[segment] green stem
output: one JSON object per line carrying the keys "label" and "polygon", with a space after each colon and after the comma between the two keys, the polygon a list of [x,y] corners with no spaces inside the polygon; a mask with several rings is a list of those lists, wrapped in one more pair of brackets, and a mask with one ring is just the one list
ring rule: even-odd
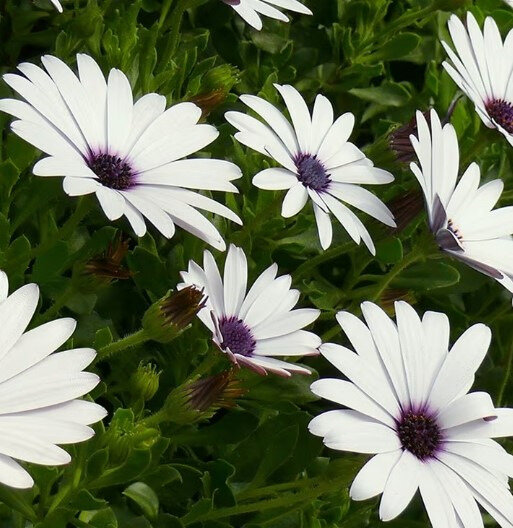
{"label": "green stem", "polygon": [[158,26],[159,30],[161,29],[166,19],[171,6],[174,0],[164,0],[160,17],[158,22]]}
{"label": "green stem", "polygon": [[352,241],[330,249],[315,257],[308,260],[299,266],[298,267],[293,275],[295,280],[297,281],[304,276],[309,273],[320,265],[328,261],[336,258],[348,252],[354,246],[354,242]]}
{"label": "green stem", "polygon": [[306,505],[312,500],[334,489],[337,489],[347,483],[347,476],[331,479],[327,479],[314,478],[309,480],[308,486],[298,491],[272,498],[257,501],[246,504],[239,504],[233,507],[221,508],[207,513],[199,517],[195,517],[189,521],[187,514],[181,518],[182,523],[186,526],[199,522],[224,518],[247,513],[258,512],[281,507],[287,507],[291,508],[300,504]]}
{"label": "green stem", "polygon": [[513,339],[509,348],[506,369],[502,383],[499,392],[497,399],[497,406],[499,407],[502,405],[505,392],[507,388],[511,374],[513,366]]}
{"label": "green stem", "polygon": [[96,356],[95,363],[109,359],[120,352],[128,348],[137,346],[149,340],[150,338],[144,329],[140,329],[140,330],[99,349]]}
{"label": "green stem", "polygon": [[32,258],[36,257],[53,247],[57,241],[65,239],[74,232],[80,223],[88,213],[90,209],[91,203],[88,197],[80,197],[77,207],[74,212],[55,234],[55,235],[49,237],[32,250],[31,255]]}

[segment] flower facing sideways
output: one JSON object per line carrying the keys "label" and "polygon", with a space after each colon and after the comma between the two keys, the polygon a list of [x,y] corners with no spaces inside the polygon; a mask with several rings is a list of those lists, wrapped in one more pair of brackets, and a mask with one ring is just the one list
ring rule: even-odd
{"label": "flower facing sideways", "polygon": [[252,95],[241,95],[241,101],[262,118],[267,124],[251,116],[238,112],[227,112],[226,118],[238,131],[234,137],[241,143],[277,161],[283,167],[264,169],[253,178],[253,184],[262,189],[273,190],[287,190],[282,207],[282,216],[287,218],[295,216],[302,210],[309,198],[312,202],[321,245],[324,250],[332,244],[332,234],[331,213],[340,222],[354,241],[359,244],[361,239],[374,255],[375,249],[371,237],[361,221],[342,201],[360,210],[390,226],[395,227],[392,213],[376,196],[359,185],[364,184],[385,184],[394,180],[390,173],[374,167],[371,161],[353,144],[348,141],[354,125],[354,116],[348,112],[334,121],[333,108],[328,99],[321,95],[317,96],[312,115],[300,93],[291,86],[275,85],[285,102],[292,121],[292,126],[278,109],[263,99]]}
{"label": "flower facing sideways", "polygon": [[449,350],[449,322],[445,314],[427,311],[421,319],[410,305],[404,302],[396,302],[396,325],[376,304],[364,302],[362,308],[366,324],[350,313],[339,312],[337,319],[356,351],[334,344],[322,344],[320,353],[349,379],[321,379],[312,384],[313,393],[348,408],[323,413],[312,420],[309,427],[313,434],[323,437],[326,446],[333,449],[376,455],[363,466],[351,486],[350,495],[355,500],[364,500],[382,494],[379,511],[382,521],[392,520],[404,510],[419,490],[433,528],[484,528],[478,503],[504,528],[511,528],[513,516],[513,499],[508,486],[508,477],[513,476],[513,458],[493,438],[513,436],[513,409],[495,409],[490,396],[483,392],[468,393],[473,383],[476,371],[486,355],[491,339],[491,332],[485,325],[476,324],[463,333]]}
{"label": "flower facing sideways", "polygon": [[228,252],[222,279],[212,255],[209,251],[205,251],[203,269],[191,260],[187,272],[182,272],[183,283],[179,288],[193,285],[197,288],[203,289],[207,299],[205,307],[198,313],[198,317],[212,332],[214,342],[234,363],[248,367],[263,375],[269,371],[284,376],[289,376],[293,373],[310,374],[309,369],[278,359],[272,356],[305,356],[318,354],[318,348],[321,342],[317,335],[302,329],[317,319],[320,312],[316,309],[293,309],[299,298],[299,291],[291,288],[291,275],[277,277],[277,265],[273,264],[259,276],[246,294],[248,271],[246,257],[242,249],[231,245]]}
{"label": "flower facing sideways", "polygon": [[71,461],[70,455],[56,444],[70,444],[86,440],[93,436],[94,430],[87,426],[100,420],[106,415],[105,409],[95,403],[75,399],[91,391],[99,382],[98,375],[81,371],[96,357],[93,349],[76,349],[52,353],[71,337],[76,325],[73,319],[58,319],[25,332],[37,306],[39,295],[38,287],[34,284],[24,286],[8,296],[8,282],[5,274],[0,271],[0,323],[2,327],[0,338],[0,482],[14,488],[29,488],[34,484],[31,476],[15,459],[42,465],[62,465]]}
{"label": "flower facing sideways", "polygon": [[469,12],[467,16],[467,28],[456,15],[452,15],[448,24],[449,31],[456,51],[453,51],[447,43],[442,42],[451,62],[444,62],[445,69],[460,88],[473,102],[477,112],[484,124],[490,128],[496,128],[505,136],[509,143],[513,145],[513,30],[509,33],[504,42],[494,19],[490,17],[486,18],[483,32],[479,27],[473,15]]}
{"label": "flower facing sideways", "polygon": [[257,30],[261,30],[263,25],[260,15],[286,22],[290,21],[282,11],[276,8],[281,8],[303,14],[312,15],[312,11],[297,0],[223,0],[226,4],[230,6],[249,24]]}
{"label": "flower facing sideways", "polygon": [[504,186],[502,181],[498,179],[480,186],[480,170],[477,164],[471,164],[458,182],[459,160],[459,150],[457,137],[453,126],[449,123],[442,127],[438,116],[434,110],[431,110],[431,130],[423,115],[417,111],[418,139],[411,135],[411,140],[417,155],[420,167],[413,162],[410,167],[420,184],[425,197],[430,227],[441,250],[477,270],[495,279],[513,293],[513,287],[513,207],[506,207],[492,210],[499,198]]}
{"label": "flower facing sideways", "polygon": [[144,95],[134,103],[129,81],[121,71],[112,68],[106,80],[95,60],[80,53],[77,58],[79,77],[59,59],[49,55],[42,57],[43,69],[27,62],[17,66],[22,74],[6,74],[4,78],[7,84],[25,100],[5,99],[0,101],[0,109],[15,116],[19,120],[12,122],[12,131],[48,155],[34,165],[33,173],[39,176],[64,176],[63,186],[66,193],[73,196],[95,193],[107,217],[115,220],[125,215],[138,237],[146,233],[145,217],[165,236],[171,239],[177,225],[219,249],[224,250],[225,244],[218,230],[197,209],[208,211],[240,223],[238,216],[218,202],[193,190],[238,192],[231,181],[240,177],[240,169],[230,162],[213,159],[181,159],[209,145],[219,134],[213,126],[198,123],[202,110],[192,103],[175,104],[166,110],[166,98],[154,93]]}

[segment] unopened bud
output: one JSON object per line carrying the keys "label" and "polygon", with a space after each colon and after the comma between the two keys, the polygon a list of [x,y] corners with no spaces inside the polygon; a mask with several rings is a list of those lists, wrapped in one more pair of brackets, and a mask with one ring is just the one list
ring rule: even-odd
{"label": "unopened bud", "polygon": [[142,327],[151,339],[162,343],[166,343],[172,340],[188,326],[197,314],[205,305],[206,297],[202,291],[193,286],[189,286],[181,290],[169,292],[161,299],[156,302],[145,312],[142,322]]}
{"label": "unopened bud", "polygon": [[144,365],[141,361],[136,371],[132,374],[130,382],[130,387],[133,393],[146,401],[150,400],[156,393],[159,387],[159,378],[162,371],[157,371],[157,367],[150,363]]}

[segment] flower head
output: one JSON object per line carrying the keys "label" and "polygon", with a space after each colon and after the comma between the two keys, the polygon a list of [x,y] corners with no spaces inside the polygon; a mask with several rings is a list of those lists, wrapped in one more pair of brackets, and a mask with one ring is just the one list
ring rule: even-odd
{"label": "flower head", "polygon": [[4,76],[5,82],[25,100],[5,99],[0,101],[0,109],[15,116],[12,131],[48,155],[34,165],[33,172],[39,176],[64,176],[63,187],[66,193],[73,196],[95,193],[107,217],[111,220],[126,216],[136,234],[142,237],[146,232],[145,218],[165,236],[171,239],[177,225],[219,249],[224,250],[225,244],[218,230],[197,209],[215,213],[240,223],[240,218],[223,205],[190,189],[235,192],[237,188],[230,182],[241,175],[239,168],[230,162],[212,159],[181,159],[209,145],[219,134],[213,126],[198,123],[202,110],[193,103],[179,103],[166,109],[166,98],[154,93],[145,95],[134,103],[129,81],[121,71],[112,68],[106,80],[97,63],[88,55],[78,54],[77,59],[79,77],[58,58],[46,55],[41,59],[45,70],[27,62],[17,66],[22,75],[8,74]]}
{"label": "flower head", "polygon": [[452,15],[448,24],[449,31],[456,51],[444,42],[441,42],[449,56],[450,62],[444,62],[445,69],[460,88],[472,101],[479,116],[485,125],[490,128],[497,128],[513,146],[513,30],[509,33],[504,42],[494,19],[490,17],[486,18],[483,32],[479,27],[473,15],[469,12],[467,16],[466,27],[456,15]]}
{"label": "flower head", "polygon": [[441,250],[483,273],[495,279],[510,291],[513,291],[513,206],[492,210],[499,198],[504,186],[501,180],[493,180],[480,187],[480,170],[477,164],[471,164],[458,182],[459,160],[459,150],[456,132],[451,124],[442,125],[436,111],[431,111],[431,128],[421,113],[417,112],[418,137],[411,137],[419,162],[420,168],[415,162],[409,166],[420,184],[425,197],[430,227]]}
{"label": "flower head", "polygon": [[42,465],[61,465],[70,462],[70,455],[56,444],[70,444],[87,440],[94,435],[93,429],[87,426],[102,419],[106,414],[105,410],[95,403],[75,399],[91,391],[100,381],[96,374],[81,371],[96,357],[93,349],[76,349],[52,353],[70,338],[76,326],[74,319],[58,319],[25,332],[37,306],[40,291],[35,284],[27,284],[8,296],[8,281],[5,273],[0,272],[0,323],[2,327],[0,340],[0,483],[17,488],[30,488],[34,482],[29,474],[15,459]]}
{"label": "flower head", "polygon": [[371,252],[375,253],[374,245],[366,228],[360,220],[343,202],[363,211],[389,226],[396,227],[391,212],[375,195],[362,188],[359,184],[383,184],[393,181],[393,176],[386,171],[374,167],[371,161],[353,144],[347,141],[354,127],[354,116],[348,112],[334,121],[333,108],[328,99],[321,95],[317,96],[312,115],[300,93],[291,86],[275,85],[285,101],[292,121],[292,126],[278,109],[263,99],[252,95],[243,95],[240,100],[260,116],[268,125],[251,116],[238,112],[227,112],[226,119],[239,130],[235,136],[239,142],[263,154],[274,158],[283,168],[264,169],[253,178],[253,184],[262,189],[275,190],[288,190],[282,205],[282,217],[291,217],[301,212],[309,197],[312,202],[322,248],[327,249],[332,241],[331,212],[356,243],[364,242]]}
{"label": "flower head", "polygon": [[509,526],[513,515],[513,498],[507,485],[508,479],[513,473],[512,457],[493,438],[513,436],[513,409],[495,409],[489,394],[482,392],[469,393],[476,371],[486,355],[491,339],[490,329],[482,324],[476,324],[463,333],[449,350],[449,320],[443,313],[427,312],[421,319],[410,305],[404,302],[396,302],[396,325],[376,304],[364,302],[362,308],[366,324],[350,313],[340,312],[336,318],[356,351],[334,344],[322,344],[320,353],[349,379],[322,379],[312,383],[312,391],[319,396],[342,405],[348,409],[328,411],[314,418],[309,425],[311,433],[323,437],[325,445],[333,449],[376,455],[358,472],[350,490],[353,500],[364,500],[382,494],[379,513],[382,520],[387,521],[399,516],[419,490],[433,528],[483,526],[478,503],[503,527]]}
{"label": "flower head", "polygon": [[310,374],[309,369],[277,359],[271,356],[296,356],[315,355],[321,342],[317,335],[302,329],[316,320],[320,312],[315,309],[293,309],[299,298],[299,291],[291,288],[291,275],[276,277],[277,265],[273,264],[259,276],[247,293],[247,264],[246,257],[242,249],[231,245],[227,256],[223,280],[212,255],[209,251],[205,251],[203,269],[194,262],[190,260],[188,271],[182,273],[183,283],[178,288],[194,285],[198,288],[203,288],[207,297],[206,306],[198,313],[198,317],[212,332],[214,342],[234,363],[248,367],[261,374],[265,374],[269,371],[284,376],[289,376],[293,373]]}
{"label": "flower head", "polygon": [[312,11],[297,0],[223,0],[226,4],[230,6],[250,25],[257,30],[261,30],[263,25],[260,15],[287,22],[289,21],[288,17],[277,8],[281,8],[303,14],[312,15]]}

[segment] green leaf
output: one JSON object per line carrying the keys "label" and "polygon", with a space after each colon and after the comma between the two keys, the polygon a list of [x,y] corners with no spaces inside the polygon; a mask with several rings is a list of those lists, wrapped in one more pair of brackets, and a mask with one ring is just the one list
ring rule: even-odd
{"label": "green leaf", "polygon": [[377,87],[361,88],[354,88],[348,91],[362,100],[378,104],[381,106],[388,106],[399,107],[405,105],[411,98],[411,94],[408,88],[403,84],[396,83],[391,81],[384,81],[382,85]]}
{"label": "green leaf", "polygon": [[87,462],[86,471],[87,477],[92,480],[96,479],[102,475],[106,467],[108,460],[109,456],[107,447],[96,451],[91,455]]}
{"label": "green leaf", "polygon": [[431,261],[417,264],[416,264],[401,273],[401,275],[392,281],[392,285],[397,288],[417,290],[430,290],[450,286],[458,283],[460,276],[459,272],[453,267],[442,262],[436,262]]}
{"label": "green leaf", "polygon": [[421,41],[421,37],[414,33],[408,33],[406,32],[395,35],[384,44],[377,52],[372,55],[372,59],[385,60],[390,60],[399,59],[414,51],[419,45]]}
{"label": "green leaf", "polygon": [[383,240],[376,244],[376,256],[381,263],[386,264],[394,264],[402,260],[403,256],[403,247],[400,238],[392,237],[387,239]]}
{"label": "green leaf", "polygon": [[154,519],[157,517],[159,509],[159,500],[157,495],[152,488],[143,482],[135,482],[126,488],[122,493],[135,502],[149,519]]}
{"label": "green leaf", "polygon": [[72,502],[72,507],[81,510],[97,510],[107,507],[107,502],[103,499],[95,498],[90,492],[83,488]]}

